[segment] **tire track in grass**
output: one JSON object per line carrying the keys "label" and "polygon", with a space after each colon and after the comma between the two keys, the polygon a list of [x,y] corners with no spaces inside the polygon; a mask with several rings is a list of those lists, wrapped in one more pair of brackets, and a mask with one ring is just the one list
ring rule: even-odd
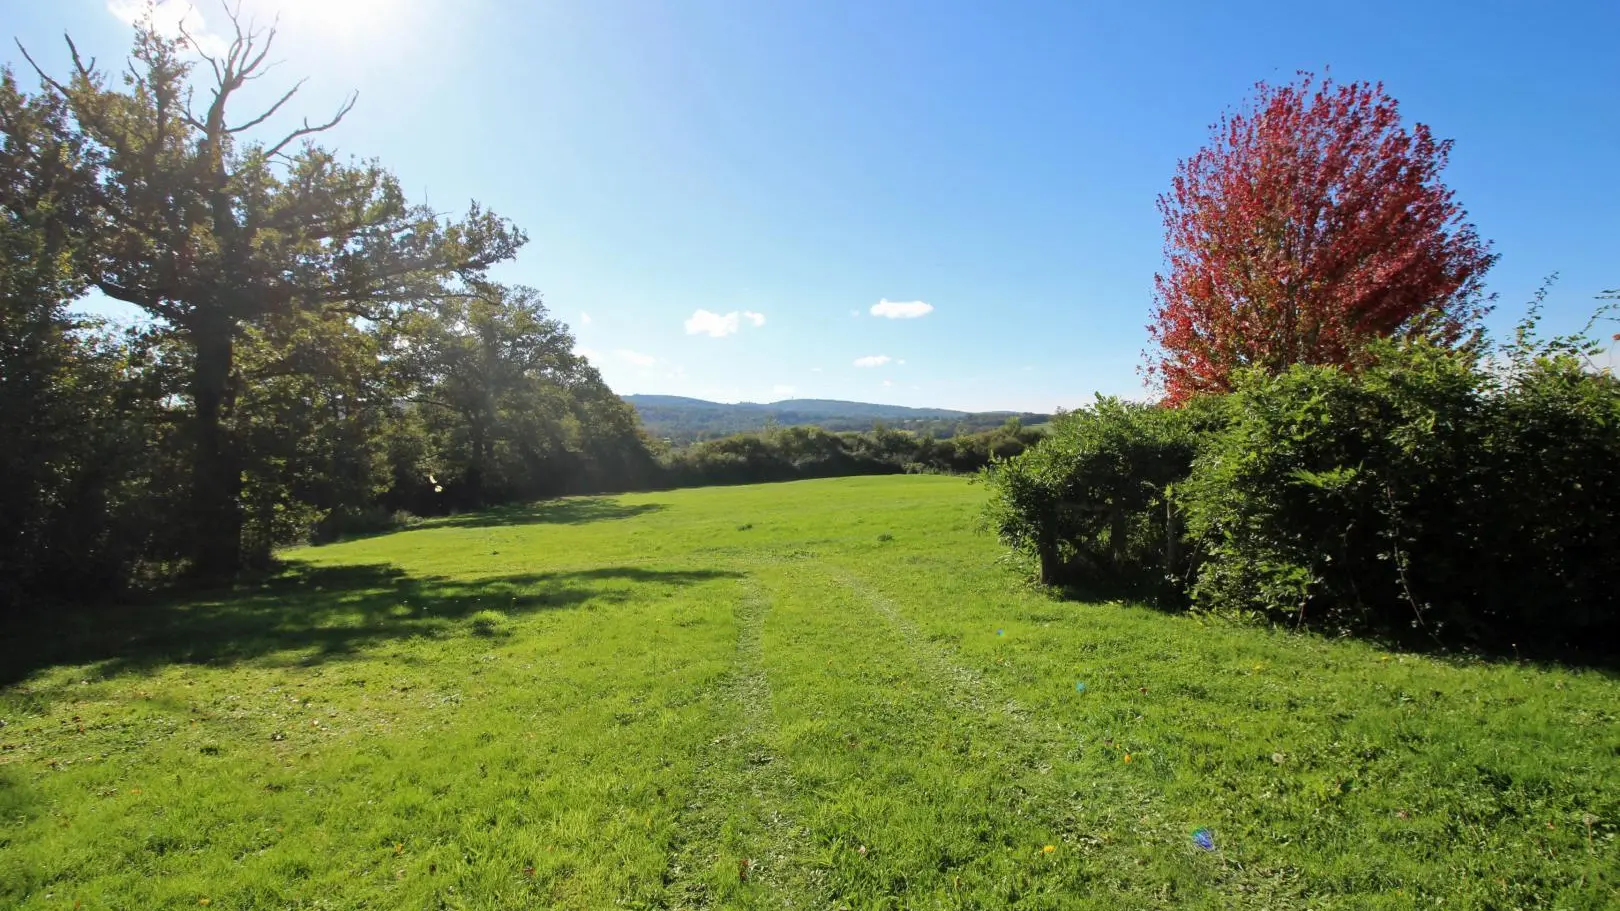
{"label": "tire track in grass", "polygon": [[[1026,811],[1091,859],[1124,866],[1133,855],[1139,865],[1143,857],[1170,847],[1181,848],[1182,834],[1163,825],[1166,818],[1156,794],[1118,774],[1102,778],[1091,776],[1081,785],[1070,775],[1053,771],[1079,771],[1075,761],[1083,749],[1096,749],[1087,733],[1068,729],[1061,721],[1032,713],[979,672],[956,661],[950,649],[930,640],[924,631],[904,615],[893,600],[844,567],[817,560],[817,570],[864,602],[892,631],[917,662],[941,682],[944,699],[961,717],[984,719],[979,728],[1002,741],[1001,756],[1026,790]],[[1126,833],[1122,837],[1098,833]]]}
{"label": "tire track in grass", "polygon": [[783,812],[795,789],[787,758],[772,751],[772,690],[765,672],[762,631],[771,609],[771,599],[751,576],[738,583],[744,590],[734,609],[738,638],[733,669],[721,683],[721,702],[736,718],[736,727],[707,744],[695,775],[694,796],[682,813],[666,876],[665,907],[680,909],[723,907],[803,908],[809,896],[821,893],[816,877],[803,863],[807,845],[805,829]]}

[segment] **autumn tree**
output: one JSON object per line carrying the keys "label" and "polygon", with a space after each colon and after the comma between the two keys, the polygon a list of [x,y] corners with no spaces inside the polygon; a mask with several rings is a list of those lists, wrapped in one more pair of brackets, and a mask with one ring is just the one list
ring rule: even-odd
{"label": "autumn tree", "polygon": [[1299,83],[1280,87],[1260,83],[1251,105],[1214,125],[1210,144],[1179,166],[1170,191],[1157,201],[1164,220],[1166,272],[1157,276],[1148,373],[1162,384],[1167,402],[1179,403],[1198,393],[1227,391],[1234,371],[1249,366],[1275,373],[1292,364],[1353,365],[1369,339],[1403,333],[1421,334],[1452,345],[1471,336],[1486,308],[1482,280],[1495,259],[1441,179],[1452,143],[1434,138],[1426,125],[1403,126],[1396,101],[1379,84],[1338,84],[1303,73]]}
{"label": "autumn tree", "polygon": [[[507,223],[475,205],[457,222],[407,201],[396,178],[376,162],[346,163],[311,139],[339,122],[353,104],[352,97],[333,117],[258,138],[297,95],[296,85],[263,110],[236,116],[232,103],[244,86],[264,75],[275,31],[257,29],[232,15],[234,37],[219,57],[202,53],[189,38],[166,39],[148,23],[138,28],[126,74],[116,81],[83,59],[69,38],[73,73],[65,80],[54,79],[35,63],[47,93],[60,100],[95,187],[94,199],[81,211],[83,277],[107,296],[139,306],[176,329],[190,351],[191,509],[194,569],[205,576],[233,572],[240,563],[243,525],[241,460],[231,418],[241,385],[235,350],[245,331],[271,317],[299,311],[337,312],[381,320],[397,309],[465,287],[493,263],[510,257],[525,238]],[[206,69],[207,102],[194,108],[191,75],[198,59]]]}

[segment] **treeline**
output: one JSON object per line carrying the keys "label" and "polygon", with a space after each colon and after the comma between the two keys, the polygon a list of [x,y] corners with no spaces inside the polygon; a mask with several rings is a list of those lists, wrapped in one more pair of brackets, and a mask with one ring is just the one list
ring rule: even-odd
{"label": "treeline", "polygon": [[819,427],[789,427],[701,442],[669,452],[659,460],[660,484],[673,487],[752,483],[841,476],[903,473],[967,473],[979,471],[996,459],[1007,459],[1022,453],[1042,437],[1042,431],[1025,428],[1013,417],[994,430],[941,439],[881,426],[870,431],[834,433]]}
{"label": "treeline", "polygon": [[1486,355],[1415,341],[1374,344],[1364,369],[1296,365],[1274,375],[1255,369],[1235,373],[1231,393],[1199,396],[1180,409],[1108,399],[1056,419],[1044,443],[990,471],[992,524],[1050,585],[1115,586],[1171,605],[1339,632],[1372,632],[1416,642],[1613,656],[1620,639],[1620,380],[1589,367],[1586,343],[1564,339],[1536,346],[1523,331],[1517,343]]}
{"label": "treeline", "polygon": [[[489,281],[487,270],[523,245],[522,231],[475,204],[458,220],[407,202],[397,179],[376,162],[346,162],[311,141],[324,127],[305,125],[264,141],[245,138],[293,96],[266,110],[238,113],[234,104],[241,86],[262,74],[273,34],[239,30],[224,57],[208,58],[213,90],[193,93],[184,45],[140,28],[125,79],[109,77],[72,51],[73,71],[60,80],[40,69],[41,90],[28,93],[9,69],[0,81],[0,441],[0,606],[100,596],[139,581],[188,573],[217,579],[266,562],[276,545],[388,526],[395,511],[432,514],[548,495],[647,486],[659,471],[633,410],[607,388],[533,290]],[[142,309],[147,318],[131,330],[73,314],[71,306],[91,291]]]}
{"label": "treeline", "polygon": [[[800,407],[791,402],[774,405],[723,405],[716,403],[669,404],[662,400],[669,397],[631,396],[627,399],[636,408],[649,435],[677,446],[744,433],[759,433],[771,427],[812,426],[835,432],[868,430],[879,423],[888,428],[940,439],[995,430],[1013,416],[1030,425],[1047,422],[1051,415],[1031,413],[951,413],[931,414],[921,409],[888,409],[856,403],[827,403],[822,407]],[[849,410],[837,410],[840,404],[849,405]]]}

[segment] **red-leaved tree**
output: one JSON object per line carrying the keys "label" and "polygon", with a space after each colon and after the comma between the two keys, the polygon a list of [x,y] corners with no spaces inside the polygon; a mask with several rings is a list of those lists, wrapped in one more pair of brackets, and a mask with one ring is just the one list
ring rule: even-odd
{"label": "red-leaved tree", "polygon": [[1157,275],[1149,374],[1162,384],[1168,404],[1178,404],[1197,393],[1226,391],[1235,369],[1254,366],[1274,372],[1296,363],[1352,366],[1370,338],[1418,332],[1452,345],[1470,336],[1488,307],[1482,292],[1483,276],[1496,259],[1440,179],[1452,143],[1435,140],[1427,126],[1402,127],[1397,104],[1378,84],[1341,85],[1303,73],[1299,84],[1277,87],[1259,83],[1253,104],[1214,125],[1210,144],[1180,164],[1170,192],[1157,200],[1166,226],[1167,273]]}

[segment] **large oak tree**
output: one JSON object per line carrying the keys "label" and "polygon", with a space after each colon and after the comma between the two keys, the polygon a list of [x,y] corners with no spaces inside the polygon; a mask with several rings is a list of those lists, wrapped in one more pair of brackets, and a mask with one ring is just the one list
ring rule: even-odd
{"label": "large oak tree", "polygon": [[[240,564],[242,535],[241,468],[230,417],[240,383],[234,349],[245,330],[272,316],[305,310],[383,319],[399,308],[466,290],[490,265],[512,256],[525,237],[508,223],[475,204],[457,221],[407,201],[396,178],[376,162],[349,163],[313,143],[311,138],[337,124],[353,105],[352,98],[329,120],[266,133],[297,94],[297,85],[264,109],[239,115],[233,105],[243,87],[264,75],[275,30],[260,31],[233,16],[234,36],[221,56],[202,54],[188,38],[164,38],[149,24],[138,29],[126,72],[116,81],[82,57],[69,38],[73,72],[65,79],[54,79],[35,63],[47,92],[65,105],[66,123],[94,176],[94,198],[79,212],[83,275],[107,296],[136,305],[177,329],[190,349],[190,438],[195,451],[191,489],[195,570],[206,575],[231,573]],[[193,70],[208,93],[206,103],[193,104]]]}

